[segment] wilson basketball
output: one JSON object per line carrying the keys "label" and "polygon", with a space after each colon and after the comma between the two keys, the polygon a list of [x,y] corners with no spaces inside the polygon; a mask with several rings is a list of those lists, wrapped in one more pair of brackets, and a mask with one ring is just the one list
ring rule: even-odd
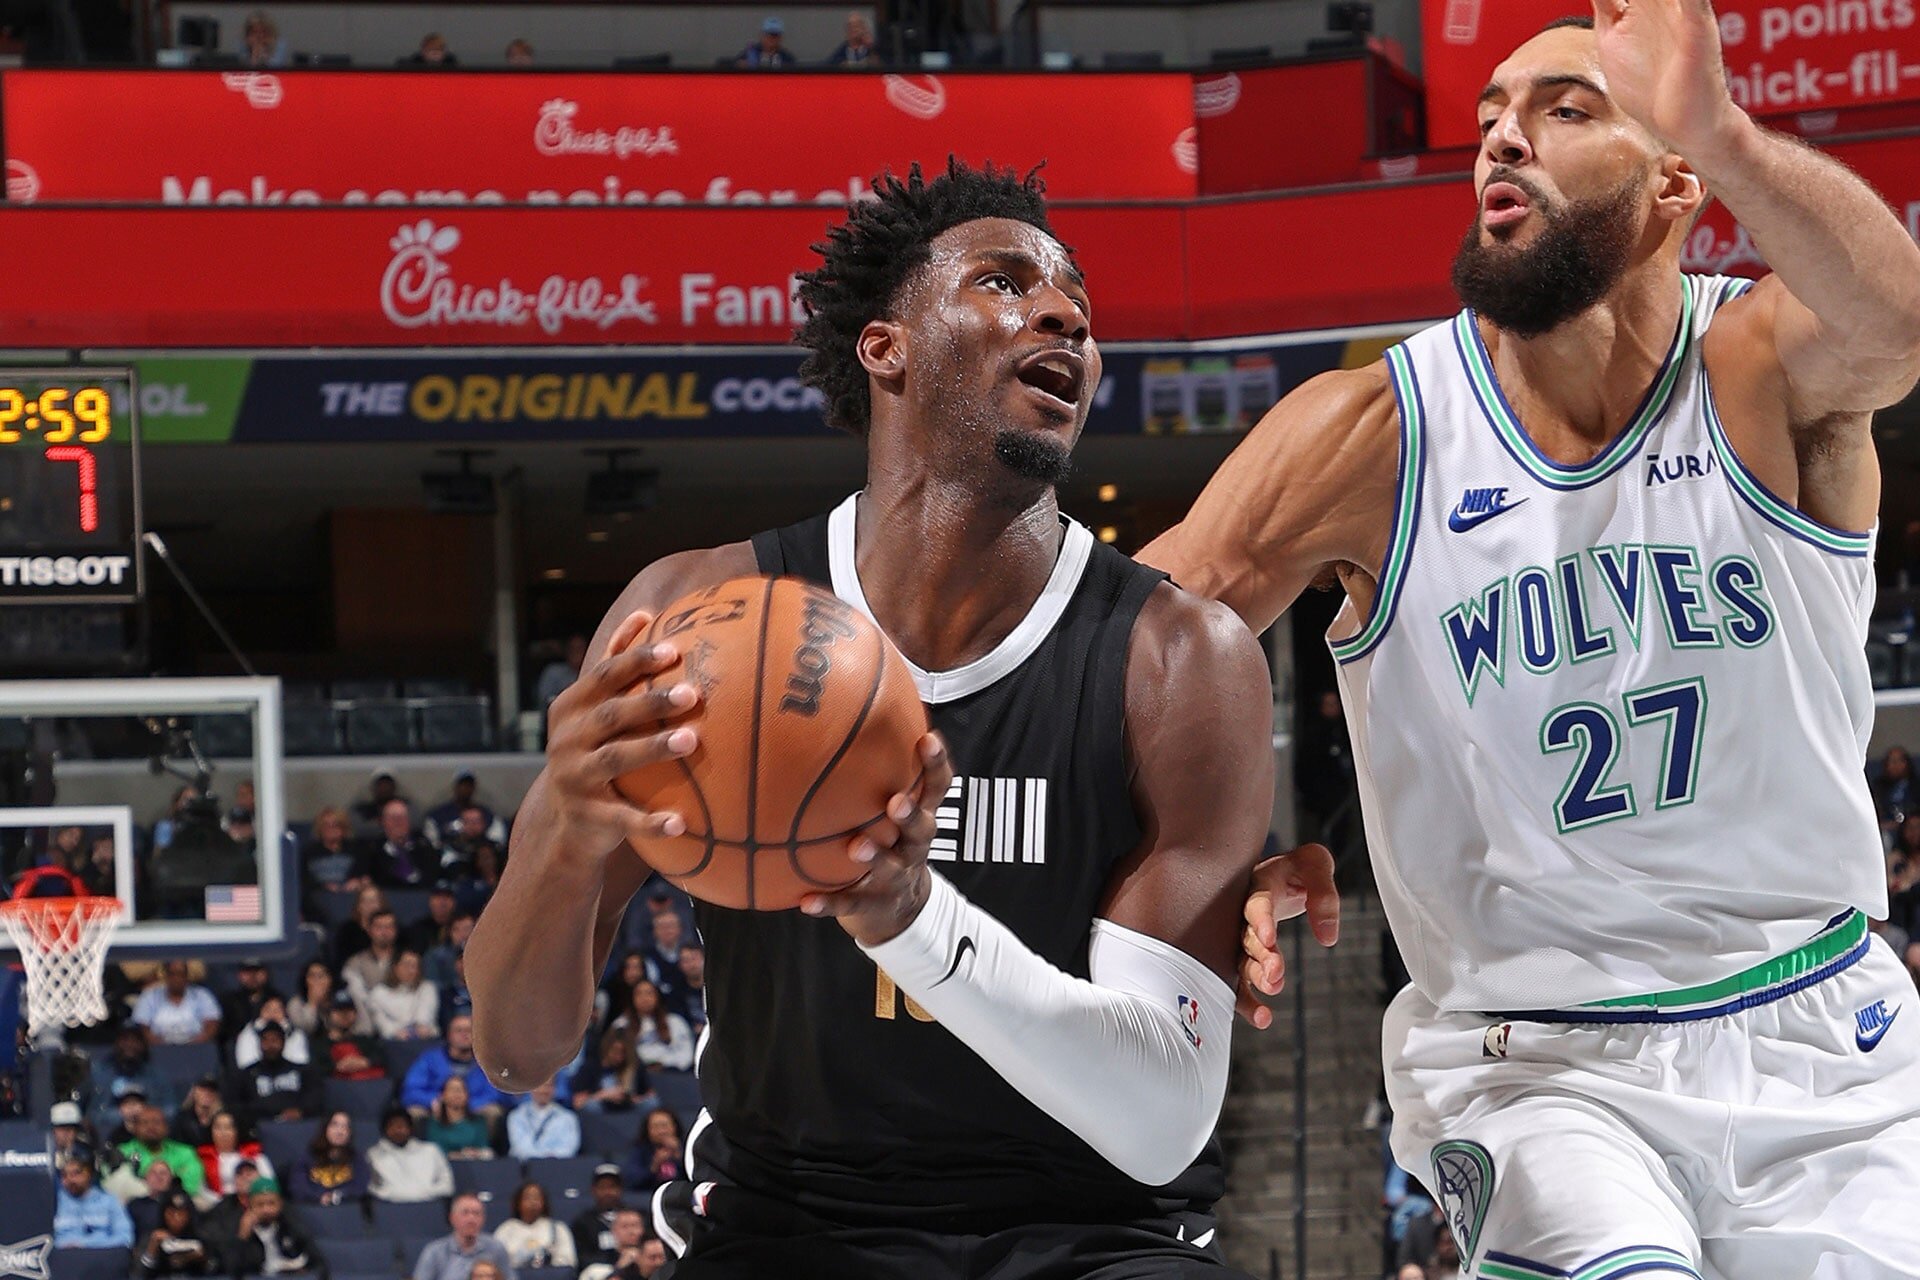
{"label": "wilson basketball", "polygon": [[930,725],[906,663],[873,622],[831,593],[796,578],[739,578],[685,597],[662,611],[639,643],[674,642],[682,661],[656,679],[670,686],[683,680],[701,689],[701,702],[688,720],[699,732],[699,745],[689,756],[624,775],[617,784],[622,793],[645,808],[677,812],[688,826],[683,836],[648,840],[640,852],[653,867],[694,896],[725,907],[771,910],[794,908],[805,894],[842,888],[866,873],[847,853],[852,836],[881,819],[892,795],[912,789],[920,774],[917,744]]}

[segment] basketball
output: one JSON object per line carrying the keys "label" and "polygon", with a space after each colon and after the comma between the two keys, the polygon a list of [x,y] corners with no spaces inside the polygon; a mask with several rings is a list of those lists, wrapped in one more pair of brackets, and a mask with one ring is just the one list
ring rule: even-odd
{"label": "basketball", "polygon": [[682,661],[657,678],[670,684],[684,680],[700,689],[701,701],[690,719],[700,743],[689,756],[626,774],[616,784],[624,795],[645,808],[678,812],[688,828],[680,837],[649,839],[640,852],[662,875],[694,896],[720,906],[771,911],[795,907],[805,894],[843,888],[867,871],[847,854],[851,837],[882,818],[889,798],[914,786],[920,771],[917,744],[930,726],[906,662],[872,622],[834,594],[798,579],[745,577],[692,593],[663,610],[638,643],[674,642]]}

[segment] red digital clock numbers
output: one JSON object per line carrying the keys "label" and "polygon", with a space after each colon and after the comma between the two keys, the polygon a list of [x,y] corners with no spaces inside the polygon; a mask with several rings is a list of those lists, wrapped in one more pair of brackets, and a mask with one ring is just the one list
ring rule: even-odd
{"label": "red digital clock numbers", "polygon": [[0,366],[0,608],[18,603],[131,604],[143,597],[137,386],[130,370],[95,368],[51,369]]}
{"label": "red digital clock numbers", "polygon": [[45,455],[49,461],[59,463],[71,462],[78,464],[78,519],[81,532],[95,533],[99,526],[98,497],[98,466],[93,451],[81,446],[67,445],[49,448]]}

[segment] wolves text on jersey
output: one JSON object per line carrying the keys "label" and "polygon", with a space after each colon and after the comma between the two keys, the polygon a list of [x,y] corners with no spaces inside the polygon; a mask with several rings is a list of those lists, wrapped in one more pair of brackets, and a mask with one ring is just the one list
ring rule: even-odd
{"label": "wolves text on jersey", "polygon": [[1758,565],[1748,557],[1730,554],[1708,565],[1695,547],[1613,543],[1559,559],[1551,569],[1530,565],[1493,582],[1439,618],[1466,701],[1472,705],[1484,674],[1504,687],[1511,664],[1536,675],[1617,652],[1623,642],[1636,651],[1653,640],[1645,623],[1657,614],[1667,643],[1674,648],[1758,647],[1776,632],[1775,620]]}

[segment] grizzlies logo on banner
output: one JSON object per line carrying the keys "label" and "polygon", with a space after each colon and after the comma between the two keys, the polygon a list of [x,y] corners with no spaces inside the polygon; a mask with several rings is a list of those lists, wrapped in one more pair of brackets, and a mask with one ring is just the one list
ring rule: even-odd
{"label": "grizzlies logo on banner", "polygon": [[1433,1189],[1457,1244],[1463,1264],[1469,1264],[1474,1257],[1494,1185],[1494,1168],[1492,1158],[1485,1148],[1474,1142],[1450,1141],[1437,1144],[1432,1153],[1434,1172]]}

